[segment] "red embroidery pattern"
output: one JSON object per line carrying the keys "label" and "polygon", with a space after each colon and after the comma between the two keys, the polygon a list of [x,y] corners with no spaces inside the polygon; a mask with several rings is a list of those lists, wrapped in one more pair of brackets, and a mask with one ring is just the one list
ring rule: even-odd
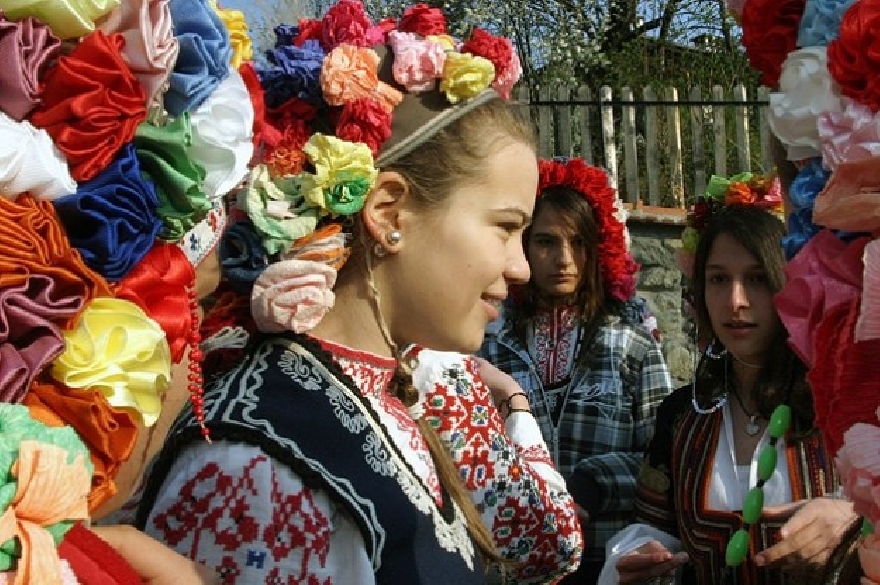
{"label": "red embroidery pattern", "polygon": [[535,318],[535,352],[538,371],[545,386],[555,384],[567,378],[571,371],[574,361],[573,351],[576,340],[576,313],[573,307],[565,306],[539,312]]}

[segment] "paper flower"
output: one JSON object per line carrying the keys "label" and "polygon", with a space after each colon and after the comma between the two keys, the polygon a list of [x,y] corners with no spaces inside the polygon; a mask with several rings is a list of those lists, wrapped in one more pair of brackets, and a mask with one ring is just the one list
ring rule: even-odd
{"label": "paper flower", "polygon": [[838,36],[843,15],[856,0],[807,0],[800,26],[798,36],[798,47],[826,46]]}
{"label": "paper flower", "polygon": [[253,51],[252,42],[250,38],[246,19],[244,14],[241,10],[226,9],[220,8],[215,5],[215,11],[225,26],[229,36],[232,52],[230,64],[233,69],[238,69],[243,63],[252,59],[253,55]]}
{"label": "paper flower", "polygon": [[414,33],[422,37],[426,37],[434,35],[447,35],[447,25],[445,17],[441,9],[431,7],[425,3],[418,3],[406,9],[398,24],[398,30],[402,32]]}
{"label": "paper flower", "polygon": [[303,150],[314,167],[314,173],[304,173],[297,178],[303,194],[309,203],[333,214],[348,215],[355,213],[361,209],[367,195],[372,188],[378,175],[370,149],[364,144],[347,142],[335,137],[317,133],[310,138]]}
{"label": "paper flower", "polygon": [[318,222],[319,209],[305,200],[294,179],[272,178],[265,165],[258,165],[250,173],[244,196],[239,195],[238,202],[239,208],[246,213],[261,236],[266,250],[270,255],[288,249],[294,241],[314,230]]}
{"label": "paper flower", "polygon": [[339,45],[326,56],[321,69],[320,82],[324,101],[333,106],[340,106],[349,101],[367,98],[376,100],[390,112],[404,98],[401,93],[387,84],[378,80],[379,55],[371,49],[345,45]]}
{"label": "paper flower", "polygon": [[845,13],[841,24],[839,37],[828,45],[828,70],[831,76],[839,85],[841,93],[869,107],[872,112],[877,112],[880,107],[880,62],[872,57],[880,50],[880,40],[874,32],[880,24],[880,0],[862,0],[852,5]]}
{"label": "paper flower", "polygon": [[768,121],[773,132],[787,148],[789,160],[797,160],[818,156],[820,152],[817,120],[820,114],[841,111],[844,106],[839,90],[828,73],[826,51],[824,47],[812,47],[791,52],[783,64],[779,84],[779,91],[771,94]]}
{"label": "paper flower", "polygon": [[161,396],[169,385],[171,360],[169,347],[163,330],[136,305],[128,301],[112,298],[99,298],[93,300],[82,313],[76,328],[63,332],[67,348],[52,365],[50,372],[55,379],[72,388],[100,390],[113,407],[130,411],[138,417],[145,426],[151,426],[158,418],[161,408]]}
{"label": "paper flower", "polygon": [[328,9],[321,22],[321,44],[325,51],[329,53],[338,47],[344,45],[355,47],[367,47],[371,45],[368,33],[372,27],[372,23],[366,13],[362,2],[358,0],[340,0]]}
{"label": "paper flower", "polygon": [[292,331],[299,333],[307,332],[316,326],[333,305],[335,297],[332,291],[336,278],[336,270],[324,263],[301,260],[283,260],[270,265],[255,282],[251,296],[251,309],[254,320],[260,330],[265,332]]}
{"label": "paper flower", "polygon": [[376,101],[368,99],[358,99],[346,103],[343,107],[336,128],[336,135],[339,139],[350,142],[366,144],[370,149],[374,157],[377,157],[382,146],[391,136],[392,115]]}
{"label": "paper flower", "polygon": [[394,55],[392,66],[392,73],[396,82],[404,87],[408,92],[415,93],[431,90],[436,86],[437,80],[442,74],[446,56],[446,49],[439,43],[422,39],[411,33],[393,31],[387,36]]}
{"label": "paper flower", "polygon": [[786,58],[797,46],[797,34],[807,0],[748,0],[743,6],[741,23],[743,32],[742,41],[749,61],[753,68],[762,73],[761,82],[764,86],[776,87],[780,75],[782,64]]}
{"label": "paper flower", "polygon": [[260,66],[257,70],[266,98],[266,105],[271,108],[277,107],[295,97],[317,104],[321,102],[321,86],[319,80],[325,55],[318,41],[312,40],[300,45],[277,46],[266,53],[269,66]]}
{"label": "paper flower", "polygon": [[817,124],[824,167],[833,171],[841,163],[872,159],[880,155],[880,114],[874,114],[869,107],[845,97],[843,111],[832,111],[823,113],[819,116]]}
{"label": "paper flower", "polygon": [[508,38],[494,35],[478,27],[473,32],[470,39],[461,46],[460,51],[484,58],[492,62],[495,70],[495,79],[492,85],[503,99],[509,99],[512,87],[519,79],[522,73],[521,63],[512,42]]}
{"label": "paper flower", "polygon": [[[838,453],[835,461],[845,493],[854,504],[854,512],[868,519],[874,525],[880,525],[880,428],[874,424],[857,423],[844,433],[843,444]],[[857,396],[853,400],[860,400]]]}
{"label": "paper flower", "polygon": [[447,56],[444,66],[444,70],[440,88],[446,95],[448,100],[454,104],[460,101],[472,98],[478,95],[488,88],[494,79],[495,75],[495,69],[491,62],[481,57],[460,53],[450,52]]}

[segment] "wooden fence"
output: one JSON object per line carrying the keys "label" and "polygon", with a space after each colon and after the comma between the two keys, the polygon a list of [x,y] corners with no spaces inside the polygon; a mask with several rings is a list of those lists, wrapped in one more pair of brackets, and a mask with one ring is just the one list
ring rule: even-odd
{"label": "wooden fence", "polygon": [[768,172],[773,166],[769,142],[771,134],[766,119],[767,89],[761,88],[751,97],[743,85],[727,89],[717,85],[705,94],[700,88],[690,88],[684,98],[675,87],[660,91],[645,87],[637,98],[633,89],[623,87],[616,96],[610,87],[602,86],[597,93],[586,87],[545,87],[532,96],[527,88],[520,88],[516,96],[519,103],[528,104],[539,128],[539,149],[541,156],[582,156],[592,163],[605,167],[624,202],[685,209],[703,191],[711,174],[726,176],[743,171]]}

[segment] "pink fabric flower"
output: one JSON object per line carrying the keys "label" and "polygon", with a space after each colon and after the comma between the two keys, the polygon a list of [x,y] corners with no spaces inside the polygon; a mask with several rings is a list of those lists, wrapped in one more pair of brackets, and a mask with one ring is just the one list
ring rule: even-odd
{"label": "pink fabric flower", "polygon": [[6,19],[0,10],[0,53],[3,57],[4,66],[0,68],[0,109],[17,121],[21,121],[39,103],[40,77],[45,67],[58,56],[60,49],[60,40],[54,36],[48,26],[31,16],[17,22],[12,22]]}
{"label": "pink fabric flower", "polygon": [[869,584],[880,584],[880,535],[874,534],[866,536],[860,545],[858,551],[860,561],[862,569],[866,576],[862,578],[862,585]]}
{"label": "pink fabric flower", "polygon": [[277,332],[289,330],[299,333],[307,332],[315,327],[334,304],[335,296],[332,289],[335,284],[337,272],[332,267],[320,262],[301,260],[282,260],[271,265],[256,279],[251,296],[251,310],[254,321],[260,330],[266,332]]}
{"label": "pink fabric flower", "polygon": [[148,106],[157,95],[163,93],[167,88],[167,80],[175,64],[179,49],[179,44],[175,36],[168,0],[125,0],[98,27],[106,34],[119,33],[126,39],[122,54],[131,71],[140,83],[147,97]]}
{"label": "pink fabric flower", "polygon": [[392,67],[392,71],[395,81],[406,88],[408,92],[415,93],[428,91],[434,88],[437,79],[442,76],[446,55],[443,46],[437,42],[419,39],[414,33],[392,31],[388,36],[391,47],[394,53],[394,61]]}
{"label": "pink fabric flower", "polygon": [[841,112],[829,111],[823,112],[818,119],[818,130],[824,166],[832,170],[842,163],[871,159],[880,155],[880,114],[874,115],[869,107],[845,97],[845,107]]}
{"label": "pink fabric flower", "polygon": [[853,501],[855,513],[868,518],[875,526],[880,522],[880,427],[871,424],[857,423],[844,433],[844,443],[837,454],[836,463],[846,495]]}

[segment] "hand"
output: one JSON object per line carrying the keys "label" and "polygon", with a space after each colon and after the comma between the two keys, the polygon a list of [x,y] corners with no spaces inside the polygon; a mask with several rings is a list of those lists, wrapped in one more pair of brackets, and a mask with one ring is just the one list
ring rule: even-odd
{"label": "hand", "polygon": [[141,578],[145,585],[219,585],[219,578],[212,570],[181,555],[133,527],[132,526],[93,526],[89,529],[114,548],[119,555],[123,557]]}
{"label": "hand", "polygon": [[827,498],[817,498],[774,507],[765,507],[763,514],[770,516],[789,515],[790,519],[785,523],[780,532],[781,541],[756,555],[755,562],[758,566],[772,568],[781,568],[788,573],[803,575],[817,574],[817,569],[822,570],[848,530],[858,518],[851,502]]}
{"label": "hand", "polygon": [[[473,357],[478,367],[478,373],[480,378],[484,382],[491,392],[493,400],[496,404],[518,392],[522,392],[522,389],[516,381],[509,375],[496,367],[485,359],[478,357]],[[528,408],[528,402],[524,397],[520,397],[525,405],[514,405],[518,407]]]}
{"label": "hand", "polygon": [[684,552],[673,554],[658,541],[653,541],[640,547],[633,552],[624,556],[616,563],[620,584],[633,584],[642,583],[655,577],[671,577],[677,569],[689,561],[689,556]]}

